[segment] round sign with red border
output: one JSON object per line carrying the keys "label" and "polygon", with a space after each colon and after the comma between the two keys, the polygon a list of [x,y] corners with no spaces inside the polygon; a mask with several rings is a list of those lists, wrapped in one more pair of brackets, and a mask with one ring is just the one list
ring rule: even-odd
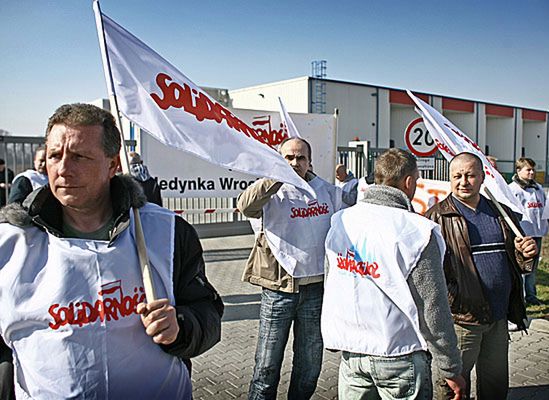
{"label": "round sign with red border", "polygon": [[437,147],[424,124],[422,118],[417,118],[408,125],[405,131],[404,139],[407,146],[413,154],[419,157],[428,157],[433,155],[437,152]]}

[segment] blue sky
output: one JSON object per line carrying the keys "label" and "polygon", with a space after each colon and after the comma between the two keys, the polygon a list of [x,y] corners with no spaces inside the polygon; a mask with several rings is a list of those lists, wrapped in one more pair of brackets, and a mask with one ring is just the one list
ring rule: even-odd
{"label": "blue sky", "polygon": [[[102,0],[101,5],[103,11],[167,59],[198,85],[221,87],[232,89],[311,74],[311,60],[327,59],[327,77],[333,79],[360,82],[539,109],[549,111],[549,0],[504,1],[423,1],[344,1],[238,1]],[[97,38],[91,0],[0,0],[0,127],[16,135],[42,135],[48,118],[57,106],[67,102],[88,101],[107,96]]]}

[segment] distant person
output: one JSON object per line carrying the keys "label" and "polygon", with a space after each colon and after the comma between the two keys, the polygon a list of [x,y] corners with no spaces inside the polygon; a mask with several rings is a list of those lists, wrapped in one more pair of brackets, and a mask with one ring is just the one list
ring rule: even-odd
{"label": "distant person", "polygon": [[[541,248],[542,238],[548,233],[549,227],[548,220],[541,218],[546,201],[545,193],[542,187],[535,181],[536,165],[535,161],[530,158],[521,157],[515,163],[516,171],[509,186],[511,190],[521,203],[524,208],[525,212],[520,224],[526,235],[533,237],[538,247]],[[523,276],[524,278],[525,300],[527,304],[534,305],[541,305],[541,301],[537,298],[536,285],[536,271],[540,257],[539,252],[535,259],[532,272]]]}
{"label": "distant person", "polygon": [[[526,309],[523,302],[521,273],[531,270],[537,248],[534,239],[530,237],[518,238],[500,216],[493,202],[480,194],[480,189],[484,179],[483,163],[478,156],[467,152],[456,155],[450,162],[450,176],[451,194],[428,210],[425,216],[440,225],[447,246],[443,263],[448,291],[449,300],[463,365],[462,374],[467,384],[465,398],[469,398],[471,386],[471,369],[476,368],[477,398],[482,399],[506,399],[508,391],[508,350],[509,346],[508,321],[518,325],[518,329],[525,330]],[[441,379],[436,378],[435,390],[437,399],[447,399],[446,387]],[[518,227],[518,221],[508,207],[502,205]],[[435,368],[435,375],[441,375]]]}
{"label": "distant person", "polygon": [[0,159],[0,207],[4,206],[7,202],[7,197],[12,182],[14,178],[14,173],[11,169],[7,168],[5,164],[5,160]]}
{"label": "distant person", "polygon": [[47,184],[48,180],[46,168],[46,152],[44,147],[40,147],[36,149],[34,159],[34,169],[29,169],[15,176],[11,188],[8,200],[8,203],[22,203],[31,192]]}
{"label": "distant person", "polygon": [[487,155],[486,157],[494,169],[496,169],[499,173],[499,170],[497,164],[497,160],[499,160],[495,157],[490,155]]}
{"label": "distant person", "polygon": [[352,205],[356,204],[358,183],[358,179],[354,176],[352,172],[347,170],[346,166],[343,164],[338,164],[335,169],[336,183],[335,181],[336,186],[340,187],[345,195],[345,203]]}
{"label": "distant person", "polygon": [[136,152],[129,152],[130,172],[131,176],[139,182],[143,189],[148,202],[156,204],[163,207],[160,188],[156,180],[150,176],[147,166],[144,165],[140,155]]}
{"label": "distant person", "polygon": [[364,201],[333,215],[326,241],[328,264],[322,315],[322,334],[327,349],[342,350],[339,374],[338,389],[340,399],[428,399],[432,398],[431,355],[444,371],[444,377],[458,397],[464,389],[465,383],[461,375],[461,361],[447,298],[447,290],[442,267],[445,245],[438,225],[414,212],[411,204],[419,174],[415,157],[409,152],[393,148],[383,153],[378,159],[375,166],[376,185],[366,191]]}

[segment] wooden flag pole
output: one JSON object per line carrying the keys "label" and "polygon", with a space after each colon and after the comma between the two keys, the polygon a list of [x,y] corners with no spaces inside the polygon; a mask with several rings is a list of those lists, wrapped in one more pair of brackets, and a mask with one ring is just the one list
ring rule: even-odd
{"label": "wooden flag pole", "polygon": [[522,239],[523,235],[507,213],[496,199],[489,189],[485,186],[484,185],[484,190],[496,207],[504,219],[505,221],[512,230],[516,236],[517,237]]}
{"label": "wooden flag pole", "polygon": [[[120,151],[120,156],[122,164],[122,169],[125,174],[129,174],[129,160],[125,145],[125,141],[123,133],[121,119],[114,87],[105,38],[101,11],[99,1],[95,0],[93,4],[100,47],[103,62],[105,77],[109,93],[109,98],[112,111],[115,117],[120,132],[122,145]],[[139,211],[136,207],[132,207],[134,217],[135,227],[136,246],[141,267],[144,288],[147,302],[150,303],[156,299],[156,296],[149,259],[147,253],[145,240],[140,217]]]}

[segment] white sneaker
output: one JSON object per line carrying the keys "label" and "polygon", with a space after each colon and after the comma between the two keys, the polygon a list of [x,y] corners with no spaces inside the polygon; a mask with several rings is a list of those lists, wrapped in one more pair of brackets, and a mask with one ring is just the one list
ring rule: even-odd
{"label": "white sneaker", "polygon": [[508,322],[508,330],[511,332],[519,331],[519,329],[518,325],[509,321]]}

